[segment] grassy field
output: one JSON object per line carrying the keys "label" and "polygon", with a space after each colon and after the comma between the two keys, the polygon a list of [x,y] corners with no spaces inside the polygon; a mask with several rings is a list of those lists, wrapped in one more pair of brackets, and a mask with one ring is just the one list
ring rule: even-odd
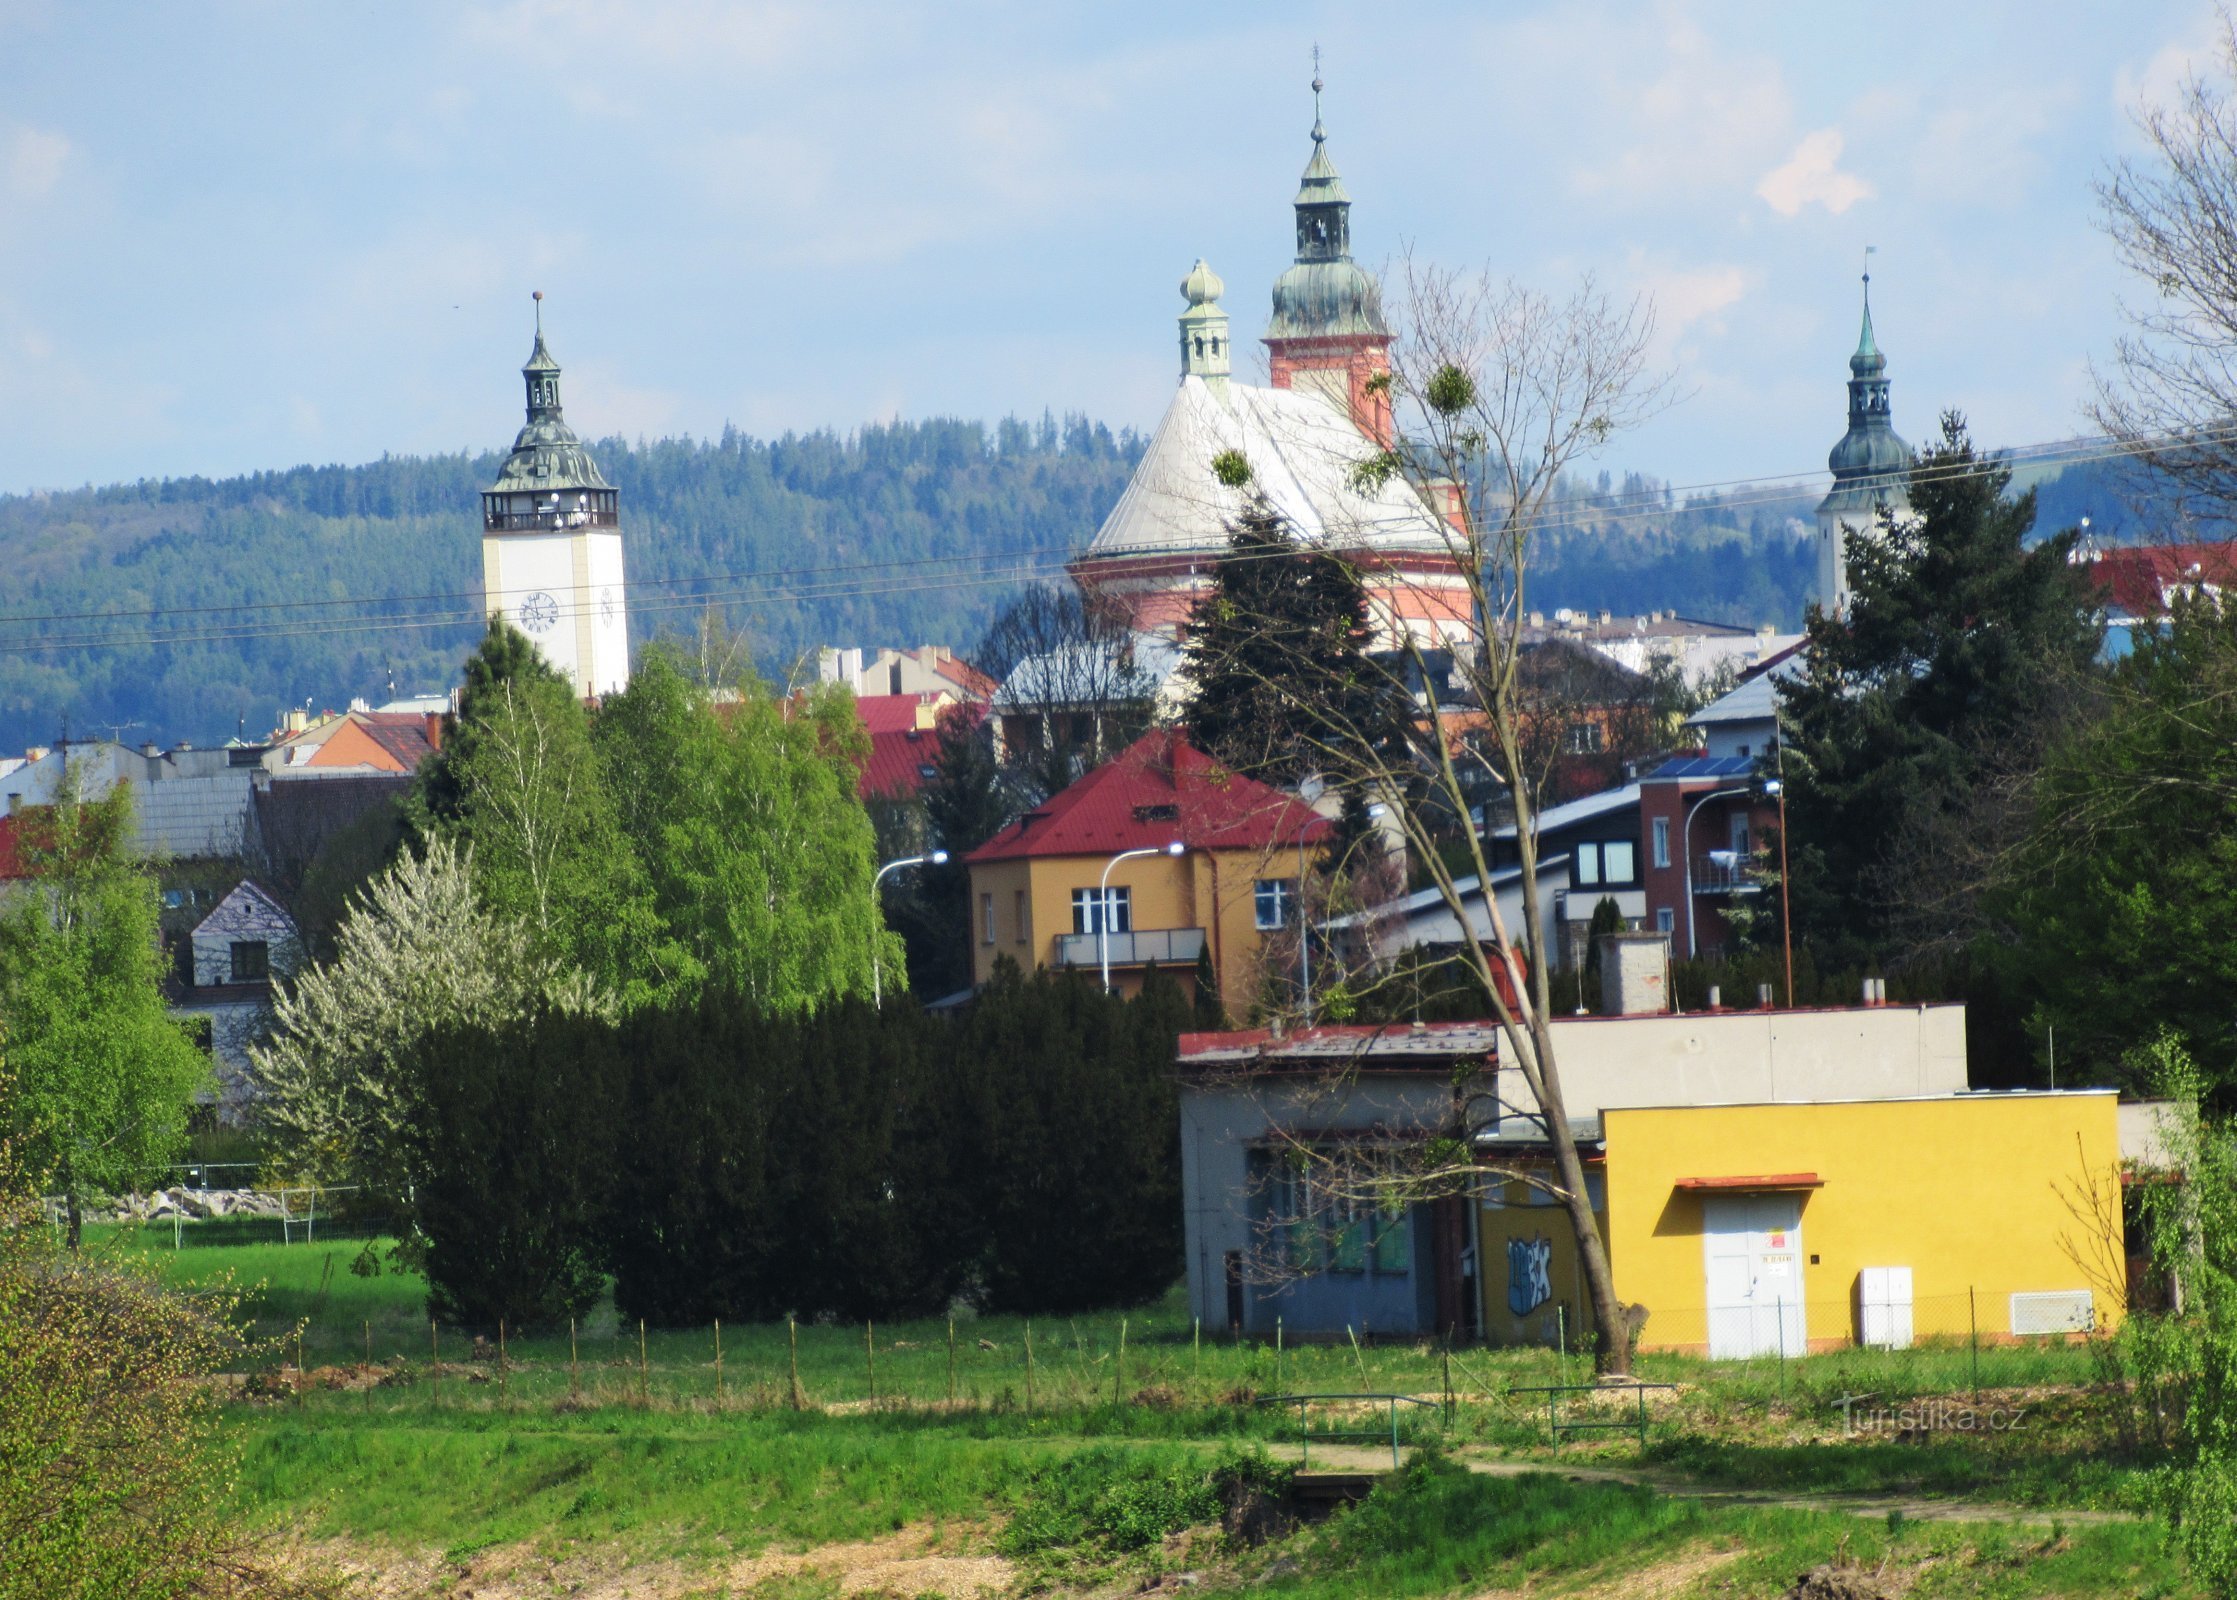
{"label": "grassy field", "polygon": [[[1584,1376],[1585,1362],[1550,1351],[1445,1351],[1427,1343],[1264,1347],[1200,1338],[1176,1300],[1135,1313],[1033,1322],[1004,1319],[958,1319],[933,1323],[796,1329],[756,1326],[715,1331],[620,1328],[608,1307],[575,1331],[506,1340],[506,1364],[444,1327],[438,1370],[416,1276],[352,1274],[357,1242],[168,1250],[168,1233],[103,1230],[93,1248],[140,1254],[188,1288],[226,1278],[245,1291],[269,1378],[226,1409],[244,1507],[257,1524],[329,1561],[382,1575],[379,1592],[400,1595],[613,1592],[800,1600],[845,1593],[1114,1592],[1188,1569],[1201,1592],[1313,1596],[1535,1593],[1780,1596],[1804,1568],[1838,1557],[1890,1565],[1917,1595],[2190,1596],[2150,1524],[2086,1519],[2132,1501],[2141,1462],[2121,1457],[2090,1392],[2091,1353],[2065,1347],[1997,1352],[1994,1376],[2027,1385],[2028,1431],[1848,1438],[1830,1401],[1844,1392],[1967,1392],[1970,1351],[1859,1353],[1739,1366],[1650,1358],[1647,1375],[1684,1386],[1653,1398],[1649,1449],[1619,1435],[1551,1450],[1535,1385]],[[1403,1425],[1423,1455],[1358,1509],[1253,1549],[1216,1537],[1220,1474],[1274,1473],[1293,1456],[1294,1414],[1250,1403],[1273,1393],[1356,1390],[1416,1393],[1441,1402]],[[1625,1483],[1563,1479],[1570,1463],[1798,1495],[1868,1493],[2022,1502],[2044,1509],[2034,1525],[1866,1521],[1845,1510],[1707,1503]],[[1518,1477],[1466,1471],[1493,1458],[1554,1469]],[[294,1382],[297,1330],[313,1383]]]}

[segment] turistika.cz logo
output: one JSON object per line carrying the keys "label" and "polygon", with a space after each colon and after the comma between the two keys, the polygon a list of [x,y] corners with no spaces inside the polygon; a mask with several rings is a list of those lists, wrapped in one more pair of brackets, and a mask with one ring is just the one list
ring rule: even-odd
{"label": "turistika.cz logo", "polygon": [[1879,1398],[1876,1393],[1843,1396],[1834,1402],[1843,1415],[1845,1432],[1851,1435],[1869,1433],[1974,1432],[2006,1432],[2020,1429],[2030,1407],[2019,1405],[1978,1406],[1942,1399],[1915,1400],[1899,1405],[1872,1406],[1867,1403]]}

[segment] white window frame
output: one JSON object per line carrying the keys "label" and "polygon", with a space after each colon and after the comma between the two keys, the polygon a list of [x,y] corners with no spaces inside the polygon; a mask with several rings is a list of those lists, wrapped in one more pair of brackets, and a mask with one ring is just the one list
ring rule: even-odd
{"label": "white window frame", "polygon": [[1670,842],[1670,825],[1668,817],[1651,818],[1652,850],[1652,864],[1659,869],[1668,869],[1671,865]]}
{"label": "white window frame", "polygon": [[[1283,878],[1258,879],[1254,883],[1254,926],[1259,931],[1274,931],[1287,927],[1298,900],[1298,880]],[[1274,916],[1268,920],[1267,907],[1271,900]]]}
{"label": "white window frame", "polygon": [[995,900],[994,894],[990,891],[982,892],[982,944],[993,945],[997,939]]}
{"label": "white window frame", "polygon": [[[1093,887],[1076,888],[1072,893],[1073,933],[1083,935],[1092,935],[1105,931],[1114,934],[1131,932],[1131,891],[1129,886],[1114,885],[1101,891]],[[1103,926],[1098,926],[1097,912],[1100,905]]]}
{"label": "white window frame", "polygon": [[[1607,884],[1617,886],[1637,882],[1637,847],[1633,840],[1604,841],[1601,848],[1602,877]],[[1627,869],[1619,874],[1615,869],[1610,853],[1621,850],[1628,858]]]}
{"label": "white window frame", "polygon": [[1602,858],[1601,845],[1597,842],[1582,842],[1576,846],[1574,860],[1575,881],[1579,887],[1598,886],[1602,881],[1601,862]]}

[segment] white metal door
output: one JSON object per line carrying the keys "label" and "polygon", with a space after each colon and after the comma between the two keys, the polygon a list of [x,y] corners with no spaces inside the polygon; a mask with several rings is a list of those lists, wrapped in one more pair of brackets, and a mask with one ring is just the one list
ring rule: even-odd
{"label": "white metal door", "polygon": [[1712,1358],[1739,1359],[1768,1354],[1800,1355],[1806,1349],[1799,1197],[1786,1195],[1710,1196],[1702,1202],[1710,1354]]}

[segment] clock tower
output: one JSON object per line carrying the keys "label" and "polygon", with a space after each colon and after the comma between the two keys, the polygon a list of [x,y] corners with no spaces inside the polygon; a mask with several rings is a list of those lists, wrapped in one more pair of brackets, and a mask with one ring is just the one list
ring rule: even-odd
{"label": "clock tower", "polygon": [[572,682],[578,695],[588,700],[621,691],[629,680],[625,585],[617,490],[609,485],[562,415],[559,366],[546,348],[540,318],[542,293],[538,290],[535,345],[524,370],[527,418],[496,480],[483,495],[483,565],[487,610],[526,633],[549,664]]}

